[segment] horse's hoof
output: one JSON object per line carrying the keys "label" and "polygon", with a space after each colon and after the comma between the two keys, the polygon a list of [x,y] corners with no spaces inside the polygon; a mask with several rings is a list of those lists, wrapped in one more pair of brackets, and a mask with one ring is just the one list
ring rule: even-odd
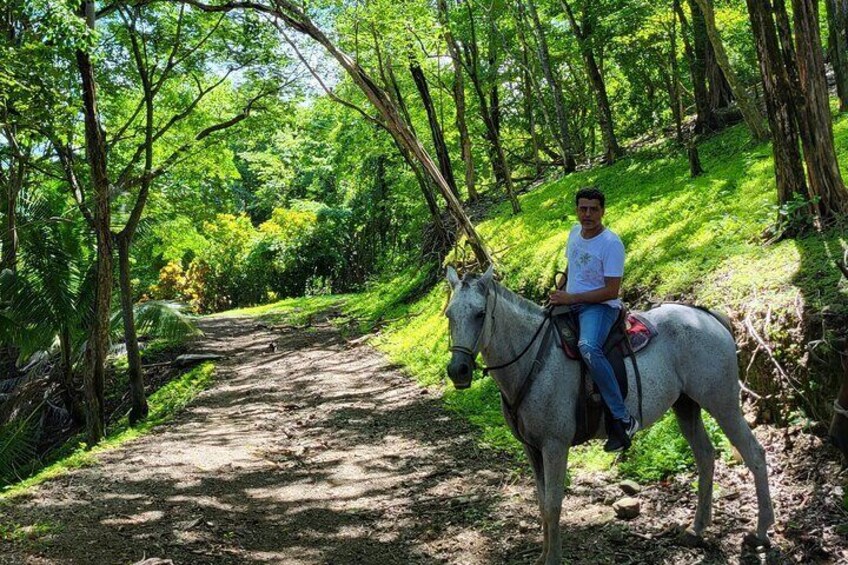
{"label": "horse's hoof", "polygon": [[679,543],[686,547],[694,548],[704,546],[704,541],[702,536],[695,532],[693,528],[689,527],[682,530],[679,534]]}
{"label": "horse's hoof", "polygon": [[768,535],[761,536],[753,532],[750,532],[744,536],[743,541],[744,545],[754,549],[761,548],[768,548],[772,545]]}

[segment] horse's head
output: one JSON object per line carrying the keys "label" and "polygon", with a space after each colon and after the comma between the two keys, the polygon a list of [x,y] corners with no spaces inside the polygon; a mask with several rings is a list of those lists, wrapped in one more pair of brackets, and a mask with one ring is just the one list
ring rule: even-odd
{"label": "horse's head", "polygon": [[487,298],[493,277],[493,270],[491,266],[482,276],[465,276],[461,281],[452,266],[447,268],[447,279],[451,287],[451,298],[445,313],[449,320],[449,326],[452,358],[446,370],[456,389],[464,389],[470,387],[476,356],[484,344],[484,333],[487,315]]}

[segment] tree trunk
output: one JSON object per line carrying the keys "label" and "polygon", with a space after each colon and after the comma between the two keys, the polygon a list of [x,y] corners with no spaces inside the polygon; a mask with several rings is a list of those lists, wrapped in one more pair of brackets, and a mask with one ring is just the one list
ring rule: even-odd
{"label": "tree trunk", "polygon": [[587,49],[583,52],[588,75],[592,84],[598,110],[598,119],[604,146],[604,163],[613,164],[617,158],[623,155],[623,151],[619,145],[614,130],[614,125],[604,79],[591,49]]}
{"label": "tree trunk", "polygon": [[[86,352],[86,368],[84,378],[85,387],[88,442],[90,448],[101,440],[105,433],[104,389],[105,383],[106,359],[108,351],[110,311],[113,276],[112,271],[112,234],[110,230],[110,185],[107,172],[105,142],[98,112],[95,76],[90,57],[86,51],[76,50],[77,64],[81,79],[84,108],[84,120],[87,158],[90,169],[94,208],[93,213],[97,249],[96,254],[96,273],[94,314]],[[90,0],[83,4],[83,13],[89,28],[94,29],[94,2]]]}
{"label": "tree trunk", "polygon": [[801,136],[808,176],[811,196],[819,200],[815,205],[822,221],[828,222],[848,213],[848,194],[839,169],[834,143],[832,123],[819,29],[818,2],[814,0],[792,0],[799,84],[804,102],[800,124]]}
{"label": "tree trunk", "polygon": [[728,107],[733,100],[733,95],[730,85],[716,59],[716,55],[711,46],[707,51],[706,66],[709,102],[712,109],[715,110]]}
{"label": "tree trunk", "polygon": [[690,138],[687,143],[687,152],[691,177],[694,178],[699,176],[704,173],[700,160],[696,140]]}
{"label": "tree trunk", "polygon": [[674,0],[675,8],[681,23],[681,34],[684,39],[684,45],[692,79],[697,114],[695,129],[696,134],[714,131],[718,129],[718,123],[717,118],[710,105],[706,79],[706,52],[709,45],[703,13],[694,0],[688,0],[692,17],[691,31],[693,39],[692,43],[686,38],[689,26],[678,0]]}
{"label": "tree trunk", "polygon": [[85,412],[80,404],[76,389],[74,385],[73,373],[72,350],[72,345],[69,327],[63,323],[59,333],[59,338],[61,359],[60,368],[61,374],[60,393],[67,409],[72,418],[75,423],[83,423],[85,420]]}
{"label": "tree trunk", "polygon": [[542,169],[539,152],[539,142],[536,127],[536,123],[533,99],[533,94],[529,64],[529,55],[525,45],[522,49],[522,85],[523,107],[529,135],[531,143],[528,149],[529,153],[528,160],[533,163],[535,177],[539,179],[542,175]]}
{"label": "tree trunk", "polygon": [[840,105],[838,109],[842,112],[848,111],[848,0],[825,0],[827,12],[829,33],[828,38],[828,44],[829,58],[834,71],[838,96]]}
{"label": "tree trunk", "polygon": [[429,126],[441,172],[456,197],[459,198],[459,194],[453,172],[452,166],[442,130],[441,125],[439,124],[437,115],[425,76],[420,66],[416,61],[411,61],[409,68],[427,114]]}
{"label": "tree trunk", "polygon": [[6,141],[13,154],[6,177],[5,204],[5,214],[6,224],[0,244],[3,250],[0,259],[0,269],[8,269],[16,272],[19,243],[17,228],[17,208],[19,195],[23,184],[26,168],[25,158],[21,152],[13,126],[5,126],[5,133]]}
{"label": "tree trunk", "polygon": [[[393,141],[407,164],[413,172],[428,208],[435,231],[434,237],[439,241],[448,242],[454,240],[442,218],[442,211],[437,202],[433,185],[431,179],[423,170],[420,164],[406,146],[400,143],[396,137],[392,136]],[[404,98],[390,63],[386,64],[384,69],[381,62],[380,72],[385,84],[388,86],[387,93],[392,102],[399,110],[411,132],[417,136]]]}
{"label": "tree trunk", "polygon": [[784,204],[795,198],[796,194],[808,199],[808,192],[800,153],[796,109],[791,96],[792,88],[789,75],[781,53],[770,1],[756,0],[747,0],[747,4],[756,46],[771,137],[776,179],[778,204]]}
{"label": "tree trunk", "polygon": [[530,87],[525,98],[526,105],[538,109],[541,114],[543,128],[549,131],[557,146],[559,153],[551,150],[540,138],[537,131],[535,137],[535,141],[537,149],[547,154],[556,162],[562,165],[563,161],[562,148],[558,141],[562,137],[558,134],[559,129],[550,116],[543,92],[530,61],[530,55],[531,49],[525,32],[529,28],[523,3],[518,2],[516,16],[518,37],[522,47],[522,62],[525,70],[524,74]]}
{"label": "tree trunk", "polygon": [[684,142],[682,122],[683,114],[679,68],[677,58],[677,37],[676,20],[674,17],[671,23],[670,40],[669,67],[670,71],[667,75],[666,79],[673,118],[675,123],[676,140],[681,146]]}
{"label": "tree trunk", "polygon": [[489,108],[494,129],[499,139],[501,139],[501,110],[499,90],[499,74],[497,52],[497,44],[496,37],[498,33],[493,15],[489,12],[488,46],[487,53],[487,73],[486,82],[489,88]]}
{"label": "tree trunk", "polygon": [[[578,22],[567,0],[560,0],[568,18],[582,54],[586,72],[589,77],[595,99],[597,110],[597,117],[604,145],[604,161],[610,165],[623,153],[617,141],[614,131],[614,126],[604,78],[597,63],[591,43],[591,35],[593,31],[593,24],[588,17],[584,17],[582,22]],[[535,8],[532,8],[534,17],[536,13]]]}
{"label": "tree trunk", "polygon": [[128,363],[128,375],[131,405],[129,417],[130,424],[134,425],[147,417],[148,413],[148,406],[145,395],[145,388],[140,353],[134,320],[134,315],[129,254],[131,241],[128,237],[121,235],[116,237],[118,250],[119,266],[120,297],[125,341]]}
{"label": "tree trunk", "polygon": [[553,71],[550,59],[548,43],[535,6],[535,0],[528,0],[527,4],[531,18],[536,39],[537,53],[544,76],[553,96],[557,124],[559,129],[556,141],[560,149],[564,172],[569,173],[577,169],[571,144],[571,139],[562,90],[560,83]]}
{"label": "tree trunk", "polygon": [[493,119],[478,72],[470,72],[469,75],[477,95],[481,114],[485,127],[485,136],[488,142],[488,152],[496,180],[499,184],[503,186],[512,206],[513,214],[521,211],[520,206],[514,194],[514,189],[511,177],[511,171],[508,165],[498,132],[498,128]]}
{"label": "tree trunk", "polygon": [[448,12],[446,0],[438,0],[437,6],[445,40],[452,63],[454,73],[453,94],[456,111],[455,123],[460,136],[461,155],[465,166],[465,184],[469,200],[476,201],[479,197],[475,187],[475,174],[472,153],[472,142],[467,128],[466,117],[465,87],[459,48],[450,30]]}
{"label": "tree trunk", "polygon": [[706,32],[717,62],[730,87],[737,104],[752,135],[756,141],[764,141],[769,137],[765,128],[759,111],[745,90],[744,86],[738,78],[731,66],[721,38],[716,27],[714,11],[710,0],[695,0],[702,13]]}

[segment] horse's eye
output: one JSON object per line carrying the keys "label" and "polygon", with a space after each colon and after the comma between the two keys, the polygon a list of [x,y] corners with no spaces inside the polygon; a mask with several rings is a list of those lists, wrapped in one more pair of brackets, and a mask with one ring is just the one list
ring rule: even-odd
{"label": "horse's eye", "polygon": [[481,311],[477,313],[476,312],[475,317],[477,319],[483,319],[485,316],[485,311]]}

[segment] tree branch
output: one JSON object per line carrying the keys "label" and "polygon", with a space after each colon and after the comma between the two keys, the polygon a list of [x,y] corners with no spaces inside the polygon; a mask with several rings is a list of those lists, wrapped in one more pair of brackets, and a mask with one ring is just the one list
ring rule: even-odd
{"label": "tree branch", "polygon": [[318,74],[312,67],[298,48],[281,27],[277,21],[273,21],[274,26],[288,44],[294,51],[298,58],[305,67],[329,97],[334,101],[357,112],[368,121],[377,125],[384,129],[385,127],[381,120],[376,117],[369,114],[362,108],[357,105],[338,96],[330,89],[326,85]]}

